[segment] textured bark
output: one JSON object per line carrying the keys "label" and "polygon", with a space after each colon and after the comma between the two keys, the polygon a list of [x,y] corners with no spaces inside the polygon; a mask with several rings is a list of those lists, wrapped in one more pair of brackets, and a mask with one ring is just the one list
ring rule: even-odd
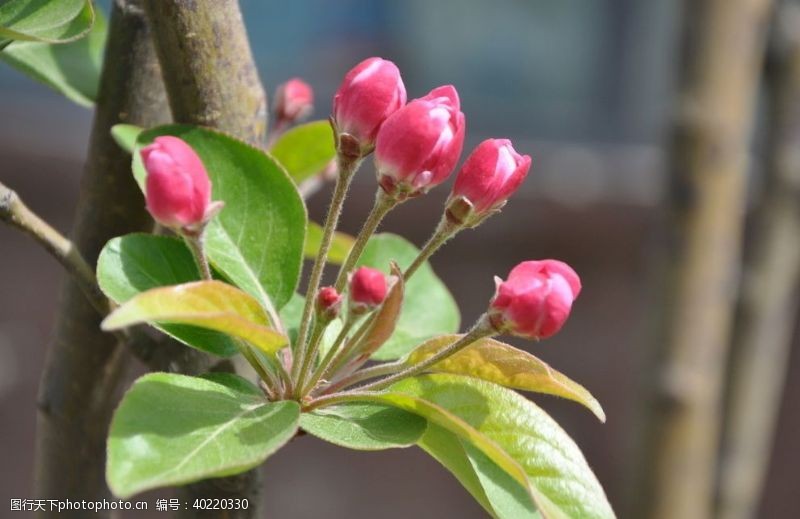
{"label": "textured bark", "polygon": [[[175,121],[206,126],[222,130],[262,148],[266,140],[267,108],[266,97],[254,64],[237,0],[145,0],[144,4],[153,28],[155,44],[163,72],[164,81]],[[222,510],[205,512],[202,517],[261,517],[261,501],[262,491],[261,468],[232,477],[209,480],[179,488],[181,501],[192,503],[197,498],[231,497],[249,499],[249,509],[236,511]],[[195,512],[186,511],[192,518]]]}
{"label": "textured bark", "polygon": [[[100,316],[87,300],[73,278],[65,280],[53,344],[48,352],[40,388],[35,484],[37,496],[50,499],[95,500],[108,494],[104,476],[106,435],[111,413],[116,403],[121,377],[130,357],[127,349],[116,343],[113,335],[102,333],[99,327]],[[107,50],[101,80],[87,163],[84,172],[73,233],[73,242],[89,264],[93,265],[103,245],[114,236],[151,227],[152,223],[145,211],[142,196],[131,176],[130,157],[114,143],[109,132],[114,123],[128,123],[148,126],[165,120],[169,114],[160,84],[160,74],[141,12],[133,3],[117,0],[112,9]]]}
{"label": "textured bark", "polygon": [[644,472],[637,477],[639,505],[634,517],[705,519],[712,514],[722,389],[738,280],[745,195],[748,145],[754,118],[756,93],[763,59],[765,35],[771,0],[693,0],[684,2],[683,59],[679,76],[678,111],[669,147],[672,187],[670,205],[671,221],[667,278],[669,282],[663,310],[663,325],[657,343],[661,353],[650,384],[656,383],[656,393],[650,401]]}
{"label": "textured bark", "polygon": [[734,334],[734,346],[731,364],[728,413],[722,450],[720,499],[718,515],[721,519],[748,519],[756,517],[769,460],[789,358],[798,307],[800,274],[800,4],[791,0],[777,14],[775,57],[767,77],[770,103],[765,187],[753,227],[752,253],[745,264],[744,283]]}
{"label": "textured bark", "polygon": [[206,126],[221,130],[260,146],[265,142],[267,119],[266,97],[255,67],[237,0],[144,0],[154,31],[157,51],[159,55],[170,103],[175,121]]}

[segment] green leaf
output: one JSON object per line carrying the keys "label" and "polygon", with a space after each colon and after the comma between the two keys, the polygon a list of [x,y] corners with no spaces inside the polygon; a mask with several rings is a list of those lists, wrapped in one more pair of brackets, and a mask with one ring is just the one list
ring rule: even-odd
{"label": "green leaf", "polygon": [[[182,241],[176,238],[136,233],[112,239],[105,245],[98,259],[97,270],[97,277],[101,290],[113,301],[119,304],[125,303],[140,293],[155,288],[175,285],[200,280],[200,274],[191,253]],[[238,350],[232,339],[224,334],[195,326],[172,324],[155,324],[156,327],[185,344],[216,355],[225,357],[235,354]]]}
{"label": "green leaf", "polygon": [[[355,241],[353,237],[344,233],[335,231],[328,254],[328,262],[334,264],[341,264],[346,260],[347,256]],[[319,224],[309,221],[304,249],[304,254],[307,259],[315,259],[317,255],[322,239],[323,229]]]}
{"label": "green leaf", "polygon": [[54,43],[63,43],[73,41],[82,37],[91,29],[95,16],[91,0],[6,0],[0,4],[0,39],[35,41]]}
{"label": "green leaf", "polygon": [[322,171],[336,157],[333,132],[329,122],[322,120],[298,125],[280,136],[269,152],[288,172],[291,178],[298,184],[302,181]]}
{"label": "green leaf", "polygon": [[[605,415],[600,404],[584,387],[570,379],[533,355],[493,339],[482,339],[430,367],[427,371],[471,376],[508,387],[563,397],[582,404],[592,411],[601,421],[605,422]],[[405,360],[406,365],[419,363],[434,355],[442,349],[459,339],[461,335],[446,335],[429,340],[411,352]]]}
{"label": "green leaf", "polygon": [[209,129],[183,125],[168,125],[141,132],[133,156],[134,175],[142,187],[146,174],[137,150],[161,135],[174,135],[186,141],[200,156],[212,181],[212,199],[225,202],[224,210],[209,224],[206,233],[206,251],[212,264],[232,282],[255,297],[266,307],[270,307],[270,299],[275,308],[279,309],[290,300],[299,280],[303,252],[306,223],[305,206],[293,183],[284,170],[267,154],[237,139]]}
{"label": "green leaf", "polygon": [[[396,402],[400,408],[416,412],[452,432],[478,449],[500,468],[518,482],[522,483],[514,466],[509,466],[507,459],[497,453],[496,448],[507,454],[521,466],[526,475],[530,490],[538,508],[545,517],[596,518],[613,518],[614,514],[599,483],[576,445],[551,417],[530,401],[513,391],[494,384],[468,377],[436,374],[417,377],[400,381],[389,388],[384,403]],[[444,409],[467,424],[451,422],[429,413],[432,406]],[[399,395],[427,402],[427,406],[403,400]]]}
{"label": "green leaf", "polygon": [[125,499],[145,490],[172,485],[181,485],[208,478],[233,475],[257,466],[294,436],[297,430],[300,410],[297,403],[292,401],[268,402],[254,385],[232,374],[216,374],[212,377],[198,378],[174,374],[154,373],[139,378],[124,397],[114,416],[110,427],[106,478],[115,496]]}
{"label": "green leaf", "polygon": [[101,13],[97,11],[95,21],[87,37],[67,44],[54,44],[30,41],[15,41],[0,52],[0,59],[34,79],[41,82],[67,97],[74,102],[83,106],[92,106],[96,99],[107,33],[107,24]]}
{"label": "green leaf", "polygon": [[426,420],[419,416],[391,406],[363,403],[347,403],[303,413],[300,418],[300,427],[310,434],[334,444],[357,450],[378,450],[411,446],[417,441],[426,429]]}
{"label": "green leaf", "polygon": [[113,330],[147,322],[188,324],[228,334],[246,341],[268,355],[275,353],[288,342],[286,337],[270,328],[269,319],[263,309],[255,298],[235,287],[219,281],[200,281],[168,287],[155,288],[139,294],[116,309],[102,322],[103,330]]}
{"label": "green leaf", "polygon": [[[424,263],[406,285],[403,309],[395,333],[372,357],[377,360],[392,360],[404,356],[418,344],[437,335],[457,332],[460,320],[459,310],[453,298],[442,281],[436,276],[429,264]],[[369,241],[357,265],[366,265],[389,273],[390,261],[394,261],[404,270],[417,256],[418,250],[414,245],[401,237],[391,234],[377,234]]]}
{"label": "green leaf", "polygon": [[111,127],[111,133],[112,137],[121,148],[129,153],[133,153],[137,139],[144,129],[138,126],[127,124],[117,124]]}
{"label": "green leaf", "polygon": [[533,519],[539,517],[528,491],[508,474],[502,470],[477,448],[462,440],[456,435],[441,427],[430,424],[425,434],[418,443],[420,447],[447,468],[484,508],[490,515],[503,519]]}

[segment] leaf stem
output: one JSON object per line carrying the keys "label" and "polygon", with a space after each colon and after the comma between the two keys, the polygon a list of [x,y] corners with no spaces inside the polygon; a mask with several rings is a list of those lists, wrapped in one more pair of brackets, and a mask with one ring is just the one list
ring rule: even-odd
{"label": "leaf stem", "polygon": [[332,362],[336,357],[339,348],[353,326],[356,320],[349,315],[344,323],[342,328],[325,356],[320,363],[303,389],[303,393],[313,390],[316,385],[327,373]]}
{"label": "leaf stem", "polygon": [[353,160],[339,153],[338,158],[340,174],[337,178],[332,199],[327,214],[323,230],[323,234],[318,252],[310,274],[303,312],[295,348],[296,357],[293,364],[292,373],[294,381],[298,379],[301,367],[305,361],[306,338],[311,324],[313,310],[317,293],[331,243],[336,229],[348,188],[356,171],[361,163],[361,159]]}
{"label": "leaf stem", "polygon": [[336,281],[334,285],[337,291],[341,293],[347,280],[347,275],[360,258],[367,243],[381,222],[388,212],[398,205],[400,201],[386,194],[381,187],[377,191],[374,205],[369,215],[363,225],[345,261],[340,268]]}
{"label": "leaf stem", "polygon": [[382,389],[389,385],[400,380],[419,374],[429,367],[454,354],[478,340],[498,334],[490,322],[487,315],[485,313],[468,332],[458,340],[434,355],[403,370],[393,374],[385,378],[359,387],[359,391]]}
{"label": "leaf stem", "polygon": [[17,193],[0,182],[0,219],[31,236],[64,267],[75,280],[89,302],[101,316],[105,316],[109,310],[109,300],[101,293],[92,269],[71,241],[66,238],[35,213],[26,206]]}
{"label": "leaf stem", "polygon": [[325,388],[324,392],[329,394],[354,385],[360,382],[374,378],[392,374],[401,371],[405,364],[402,360],[393,362],[383,363],[360,370],[332,383],[332,384]]}

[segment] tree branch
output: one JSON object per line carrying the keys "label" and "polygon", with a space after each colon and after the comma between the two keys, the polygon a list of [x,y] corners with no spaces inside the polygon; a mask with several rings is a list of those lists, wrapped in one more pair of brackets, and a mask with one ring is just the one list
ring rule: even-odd
{"label": "tree branch", "polygon": [[17,193],[0,182],[0,219],[33,237],[42,246],[72,275],[74,279],[97,312],[104,316],[108,311],[108,300],[99,290],[93,271],[70,241],[28,208],[20,198]]}
{"label": "tree branch", "polygon": [[[218,129],[263,148],[266,139],[267,106],[266,97],[254,64],[237,0],[144,0],[145,9],[153,28],[155,45],[164,75],[164,81],[175,121],[206,126]],[[182,501],[193,502],[194,498],[235,497],[248,499],[250,508],[234,513],[227,510],[219,512],[219,517],[260,517],[262,488],[260,467],[233,477],[206,480],[180,489]],[[188,509],[185,514],[195,517]]]}
{"label": "tree branch", "polygon": [[643,474],[637,475],[637,492],[640,502],[634,517],[706,519],[712,512],[722,389],[738,278],[746,182],[747,156],[771,0],[696,0],[684,3],[683,61],[679,79],[678,114],[670,144],[672,190],[670,204],[672,234],[668,243],[668,287],[663,306],[663,328],[656,344],[661,351],[655,373],[650,372],[649,383],[658,385],[650,403],[646,448],[639,454],[646,460]]}
{"label": "tree branch", "polygon": [[787,369],[798,306],[798,290],[800,286],[800,120],[800,4],[794,1],[786,4],[776,13],[777,47],[774,72],[767,75],[770,103],[765,188],[754,223],[752,252],[745,266],[744,284],[736,323],[730,373],[729,403],[721,460],[721,483],[718,515],[719,519],[748,519],[757,516],[762,489],[772,451],[772,445]]}
{"label": "tree branch", "polygon": [[[116,404],[124,369],[129,363],[128,350],[118,345],[114,336],[100,331],[98,314],[85,297],[79,284],[71,277],[65,281],[53,344],[48,352],[40,388],[36,470],[36,494],[39,498],[96,500],[108,495],[104,476],[106,434],[112,411]],[[149,229],[153,224],[144,209],[143,200],[130,172],[130,157],[113,142],[109,128],[118,123],[136,124],[147,127],[165,121],[169,114],[160,85],[160,75],[144,21],[132,1],[117,0],[113,3],[107,44],[87,162],[82,182],[72,242],[91,266],[109,238],[133,231]]]}
{"label": "tree branch", "polygon": [[266,144],[267,108],[266,96],[254,62],[237,0],[144,0],[144,4],[153,27],[155,42],[174,119],[178,122],[207,126],[224,131],[261,147]]}

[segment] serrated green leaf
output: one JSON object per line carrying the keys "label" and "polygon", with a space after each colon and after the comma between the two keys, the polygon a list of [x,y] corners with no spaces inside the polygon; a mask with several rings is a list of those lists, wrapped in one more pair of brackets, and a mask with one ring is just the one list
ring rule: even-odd
{"label": "serrated green leaf", "polygon": [[255,298],[235,287],[219,281],[200,281],[168,287],[156,288],[140,293],[116,309],[101,324],[103,330],[113,330],[148,322],[184,324],[196,326],[227,334],[246,341],[268,355],[273,354],[288,343],[286,337],[270,328],[269,319],[263,309]]}
{"label": "serrated green leaf", "polygon": [[[176,285],[200,280],[200,274],[191,253],[182,241],[172,237],[136,233],[112,239],[104,247],[99,256],[97,266],[97,277],[100,288],[108,298],[119,304],[124,303],[140,293],[155,288]],[[226,357],[237,353],[237,348],[231,338],[221,333],[193,326],[173,324],[154,324],[156,327],[185,344],[216,355]]]}
{"label": "serrated green leaf", "polygon": [[[346,260],[347,256],[355,241],[355,238],[347,234],[339,232],[335,232],[332,240],[327,259],[329,263],[336,264],[341,264]],[[316,258],[322,239],[323,230],[321,226],[314,222],[309,222],[306,237],[304,248],[305,257],[312,260]]]}
{"label": "serrated green leaf", "polygon": [[142,187],[146,175],[138,150],[159,135],[174,135],[186,141],[200,156],[212,181],[212,199],[225,202],[224,210],[206,227],[206,251],[211,263],[232,282],[255,297],[267,308],[271,304],[278,310],[289,301],[298,283],[303,253],[306,222],[305,206],[293,183],[284,170],[266,153],[232,137],[209,129],[185,125],[167,125],[144,131],[139,136],[133,155],[133,169],[135,177]]}
{"label": "serrated green leaf", "polygon": [[112,137],[119,146],[128,153],[132,153],[135,147],[137,139],[144,129],[136,125],[124,124],[117,124],[111,127],[111,133]]}
{"label": "serrated green leaf", "polygon": [[300,418],[300,427],[310,434],[337,445],[358,450],[381,450],[390,448],[407,447],[413,445],[424,432],[427,424],[426,420],[419,416],[394,407],[382,405],[353,403],[328,407],[302,414]]}
{"label": "serrated green leaf", "polygon": [[[461,376],[433,374],[403,380],[391,386],[384,397],[386,404],[396,400],[400,408],[413,411],[397,394],[424,401],[431,405],[445,410],[467,424],[449,423],[439,417],[426,416],[428,409],[417,404],[418,412],[477,448],[495,464],[519,483],[524,484],[514,466],[509,466],[507,460],[493,449],[498,448],[509,456],[524,470],[531,493],[542,515],[549,518],[556,517],[603,519],[613,518],[614,514],[600,485],[577,446],[552,418],[532,402],[513,391],[481,380]],[[477,438],[470,430],[477,431]]]}
{"label": "serrated green leaf", "polygon": [[0,39],[62,43],[73,41],[86,35],[91,28],[95,17],[94,9],[91,0],[7,0],[0,4]]}
{"label": "serrated green leaf", "polygon": [[322,171],[336,156],[333,133],[329,121],[314,121],[296,126],[280,136],[270,150],[270,154],[282,164],[294,181],[298,184],[304,180]]}
{"label": "serrated green leaf", "polygon": [[[582,404],[592,411],[601,421],[605,421],[605,415],[601,406],[588,390],[529,353],[492,339],[482,339],[430,367],[427,371],[470,376],[512,388],[559,396]],[[459,339],[462,335],[445,335],[427,341],[411,352],[405,360],[406,365],[416,364],[425,360]]]}
{"label": "serrated green leaf", "polygon": [[[424,263],[406,285],[403,308],[394,334],[372,357],[377,360],[392,360],[402,357],[423,341],[438,335],[457,332],[460,320],[458,306],[444,284],[435,274],[429,264]],[[364,265],[379,269],[388,274],[391,260],[396,262],[404,270],[417,256],[418,250],[415,246],[400,236],[385,233],[376,235],[369,241],[358,263],[359,266]]]}
{"label": "serrated green leaf", "polygon": [[96,99],[107,33],[107,23],[101,13],[97,10],[94,24],[87,37],[65,44],[54,44],[30,41],[16,41],[10,44],[0,52],[0,59],[34,79],[41,82],[62,94],[74,102],[83,106],[92,106]]}
{"label": "serrated green leaf", "polygon": [[268,402],[252,384],[232,374],[216,374],[208,379],[173,374],[153,373],[140,378],[126,394],[115,414],[110,427],[106,476],[110,487],[116,496],[125,499],[145,490],[172,485],[181,485],[207,478],[233,475],[257,466],[294,436],[297,430],[300,411],[297,403],[292,401]]}

